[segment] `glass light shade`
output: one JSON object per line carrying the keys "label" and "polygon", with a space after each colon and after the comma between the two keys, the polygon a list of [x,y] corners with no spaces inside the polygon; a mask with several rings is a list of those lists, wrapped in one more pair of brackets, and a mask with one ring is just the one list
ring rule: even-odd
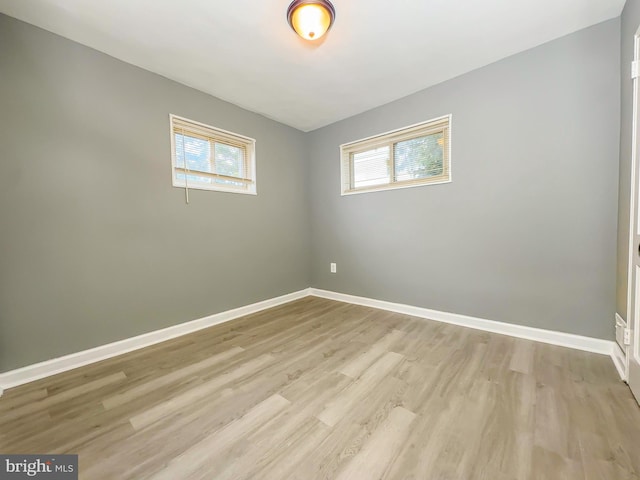
{"label": "glass light shade", "polygon": [[291,27],[303,38],[307,40],[316,40],[322,37],[331,26],[334,18],[333,6],[328,2],[320,1],[318,2],[295,2],[290,5],[288,17]]}

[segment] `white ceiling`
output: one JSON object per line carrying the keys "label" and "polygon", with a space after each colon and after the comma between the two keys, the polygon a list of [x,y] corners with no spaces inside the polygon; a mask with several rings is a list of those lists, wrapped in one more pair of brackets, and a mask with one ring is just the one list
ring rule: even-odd
{"label": "white ceiling", "polygon": [[626,0],[333,0],[337,12],[334,27],[318,44],[308,43],[297,37],[288,26],[285,16],[289,0],[0,0],[0,11],[111,55],[304,131],[309,131],[402,97],[510,55],[619,15]]}

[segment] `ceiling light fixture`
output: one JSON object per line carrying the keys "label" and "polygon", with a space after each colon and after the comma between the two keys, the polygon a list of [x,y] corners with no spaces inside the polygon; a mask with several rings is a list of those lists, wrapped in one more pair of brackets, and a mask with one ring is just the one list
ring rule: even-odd
{"label": "ceiling light fixture", "polygon": [[335,9],[331,2],[327,0],[294,0],[289,6],[287,12],[288,23],[299,36],[307,40],[316,40],[320,38],[327,32],[334,22],[335,16]]}

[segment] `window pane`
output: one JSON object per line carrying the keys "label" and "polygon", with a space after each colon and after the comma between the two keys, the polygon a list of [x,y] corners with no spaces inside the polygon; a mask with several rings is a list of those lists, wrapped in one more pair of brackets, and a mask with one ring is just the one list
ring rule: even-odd
{"label": "window pane", "polygon": [[443,175],[444,153],[443,149],[444,143],[444,138],[443,133],[438,133],[396,143],[394,146],[395,170],[394,174],[396,181],[403,181]]}
{"label": "window pane", "polygon": [[[233,146],[215,142],[215,165],[216,173],[223,175],[241,178],[246,178],[244,155],[243,149]],[[240,186],[244,186],[243,182],[235,182],[223,179],[214,179],[215,183]]]}
{"label": "window pane", "polygon": [[[176,159],[176,166],[190,170],[212,172],[212,167],[210,159],[210,146],[209,141],[198,138],[175,133]],[[188,174],[187,178],[188,182],[211,183],[212,178]],[[176,176],[178,180],[185,181],[185,174],[177,171]],[[186,168],[185,165],[185,156],[186,158]]]}
{"label": "window pane", "polygon": [[358,188],[376,185],[387,184],[390,182],[390,170],[389,166],[390,154],[390,149],[388,145],[380,148],[353,154],[353,188]]}

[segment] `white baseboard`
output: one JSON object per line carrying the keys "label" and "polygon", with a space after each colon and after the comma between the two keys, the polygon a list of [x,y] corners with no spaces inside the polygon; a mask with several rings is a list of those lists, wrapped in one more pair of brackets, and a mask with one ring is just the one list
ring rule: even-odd
{"label": "white baseboard", "polygon": [[432,320],[525,339],[601,354],[609,355],[624,381],[624,354],[616,343],[611,341],[495,321],[423,308],[312,288],[303,290],[166,328],[28,366],[0,374],[0,397],[4,390],[116,356],[168,340],[305,297],[310,295],[409,315]]}
{"label": "white baseboard", "polygon": [[0,396],[4,390],[43,378],[149,346],[254,313],[302,298],[309,295],[308,289],[299,291],[212,315],[202,318],[97,347],[13,370],[0,374]]}
{"label": "white baseboard", "polygon": [[512,324],[423,308],[334,292],[312,288],[309,294],[320,297],[355,304],[386,310],[437,321],[476,329],[551,344],[591,352],[612,356],[613,348],[616,344],[612,341],[605,340],[548,330]]}

